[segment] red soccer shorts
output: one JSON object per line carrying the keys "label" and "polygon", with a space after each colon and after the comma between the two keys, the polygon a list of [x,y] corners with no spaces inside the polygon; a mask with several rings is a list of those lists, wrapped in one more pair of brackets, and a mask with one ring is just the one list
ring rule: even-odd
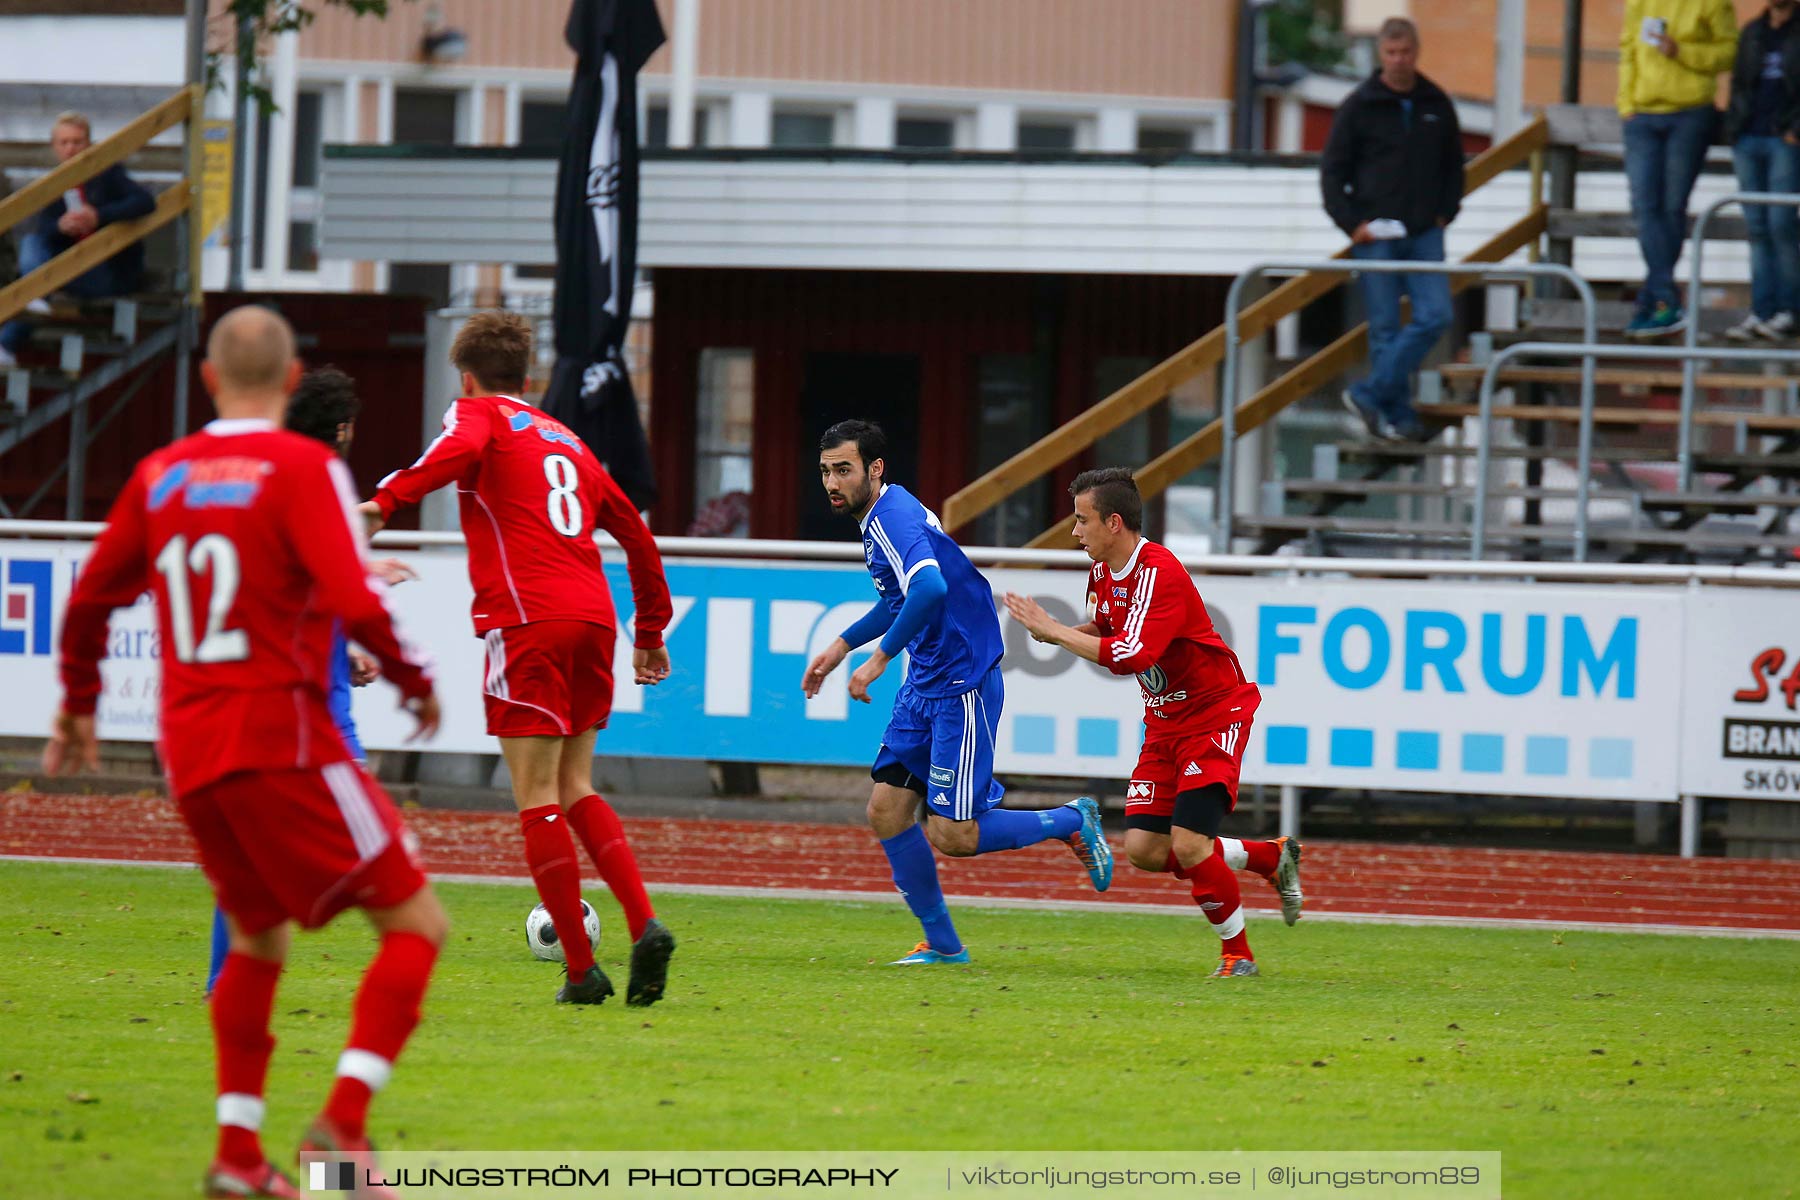
{"label": "red soccer shorts", "polygon": [[322,768],[237,772],[178,798],[179,808],[200,849],[201,863],[221,906],[248,933],[258,933],[291,919],[310,929],[322,926],[347,907],[386,909],[408,899],[427,883],[407,844],[408,837],[397,812],[384,790],[354,762],[342,761]]}
{"label": "red soccer shorts", "polygon": [[1196,734],[1176,734],[1147,738],[1126,791],[1126,818],[1142,816],[1165,818],[1172,816],[1177,794],[1216,784],[1224,785],[1230,797],[1230,810],[1235,808],[1243,757],[1253,722],[1248,717],[1220,731]]}
{"label": "red soccer shorts", "polygon": [[616,632],[610,627],[575,620],[551,620],[492,630],[486,636],[487,662],[484,687],[488,734],[500,737],[571,736],[604,726],[610,715],[613,693],[612,661]]}

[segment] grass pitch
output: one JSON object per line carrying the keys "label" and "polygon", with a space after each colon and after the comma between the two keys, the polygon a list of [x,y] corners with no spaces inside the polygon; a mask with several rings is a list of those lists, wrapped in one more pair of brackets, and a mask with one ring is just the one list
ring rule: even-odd
{"label": "grass pitch", "polygon": [[[521,924],[535,897],[517,886],[442,885],[456,927],[427,1003],[427,1018],[374,1111],[371,1136],[396,1149],[1502,1150],[1508,1196],[1796,1195],[1793,1155],[1800,1104],[1800,943],[1608,934],[1252,922],[1262,979],[1206,981],[1217,943],[1197,915],[960,909],[959,925],[977,960],[968,968],[885,969],[916,937],[910,917],[897,904],[660,896],[661,913],[680,939],[667,1000],[653,1008],[561,1009],[551,1003],[559,972],[527,957]],[[213,1091],[203,987],[211,902],[197,872],[0,861],[4,948],[0,978],[0,1195],[190,1197],[210,1153]],[[266,1138],[271,1154],[290,1161],[297,1137],[327,1091],[371,938],[354,913],[323,934],[300,938],[278,997]],[[617,907],[601,894],[602,961],[623,991],[625,942]]]}

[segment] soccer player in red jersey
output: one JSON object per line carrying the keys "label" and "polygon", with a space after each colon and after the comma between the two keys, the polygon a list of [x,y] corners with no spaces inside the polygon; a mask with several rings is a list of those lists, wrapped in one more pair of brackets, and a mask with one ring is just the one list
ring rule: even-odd
{"label": "soccer player in red jersey", "polygon": [[1192,894],[1221,937],[1222,951],[1215,978],[1258,974],[1245,932],[1234,868],[1254,871],[1275,886],[1288,925],[1297,921],[1303,904],[1298,872],[1300,846],[1296,840],[1248,841],[1217,836],[1223,817],[1236,806],[1241,764],[1260,694],[1216,631],[1190,575],[1170,550],[1141,536],[1142,501],[1129,468],[1108,468],[1080,473],[1071,487],[1075,511],[1073,534],[1094,562],[1088,581],[1089,622],[1075,629],[1054,620],[1032,599],[1009,593],[1004,599],[1010,613],[1039,641],[1056,644],[1119,675],[1137,675],[1145,702],[1145,740],[1126,796],[1128,858],[1141,870],[1172,873],[1190,883]]}
{"label": "soccer player in red jersey", "polygon": [[662,996],[675,939],[655,915],[618,817],[592,786],[591,764],[596,734],[611,714],[616,617],[594,537],[597,528],[608,531],[625,551],[636,605],[633,669],[639,685],[657,685],[671,670],[663,638],[673,610],[656,542],[623,492],[578,436],[522,399],[531,357],[531,326],[518,314],[490,310],[467,320],[450,351],[464,393],[445,417],[443,430],[414,465],[389,475],[363,510],[377,527],[395,511],[454,481],[457,486],[472,585],[474,628],[486,645],[485,701],[489,733],[498,737],[511,776],[529,867],[566,955],[567,981],[557,1001],[598,1005],[615,990],[593,959],[580,903],[580,871],[570,827],[579,838],[625,914],[633,945],[626,1003],[649,1006]]}
{"label": "soccer player in red jersey", "polygon": [[435,733],[440,715],[425,662],[398,639],[380,595],[370,588],[350,475],[329,448],[280,426],[299,372],[291,329],[269,309],[243,306],[215,324],[201,373],[219,414],[204,430],[148,455],[133,473],[75,584],[60,637],[63,698],[43,759],[46,773],[96,768],[95,713],[110,613],[149,590],[156,603],[162,651],[161,751],[171,793],[200,849],[201,863],[227,918],[231,948],[209,1003],[217,1057],[219,1149],[202,1183],[206,1196],[300,1196],[293,1182],[269,1164],[260,1141],[264,1085],[273,1048],[269,1019],[295,922],[316,929],[348,907],[362,907],[381,939],[355,998],[350,1034],[327,1105],[301,1145],[367,1162],[366,1111],[420,1017],[421,1001],[447,928],[447,917],[408,848],[406,831],[387,795],[353,760],[330,715],[326,695],[334,622],[373,654],[418,721],[418,735]]}

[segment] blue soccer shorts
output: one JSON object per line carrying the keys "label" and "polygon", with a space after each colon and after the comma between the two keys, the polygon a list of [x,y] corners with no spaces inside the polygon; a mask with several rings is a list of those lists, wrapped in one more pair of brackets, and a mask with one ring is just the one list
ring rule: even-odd
{"label": "blue soccer shorts", "polygon": [[995,739],[1004,699],[1002,673],[996,665],[972,691],[949,697],[925,697],[917,694],[908,682],[902,685],[871,774],[875,780],[921,792],[931,812],[951,820],[970,820],[999,804],[1005,791],[993,777]]}

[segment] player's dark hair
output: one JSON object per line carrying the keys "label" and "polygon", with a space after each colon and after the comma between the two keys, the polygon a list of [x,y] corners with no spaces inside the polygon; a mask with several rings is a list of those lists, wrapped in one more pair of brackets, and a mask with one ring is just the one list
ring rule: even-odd
{"label": "player's dark hair", "polygon": [[1116,514],[1121,517],[1126,528],[1134,532],[1142,532],[1142,500],[1131,469],[1122,466],[1089,470],[1078,474],[1069,488],[1069,493],[1073,498],[1091,492],[1096,511],[1103,521]]}
{"label": "player's dark hair", "polygon": [[826,430],[820,440],[819,448],[822,452],[848,442],[855,442],[865,468],[878,459],[885,460],[887,449],[886,435],[879,425],[871,421],[860,419],[850,419],[836,423]]}
{"label": "player's dark hair", "polygon": [[293,394],[286,415],[286,428],[336,448],[340,427],[356,418],[361,407],[354,379],[333,366],[326,366],[305,373]]}
{"label": "player's dark hair", "polygon": [[531,325],[522,314],[502,310],[489,310],[472,315],[462,326],[454,339],[450,354],[451,362],[458,370],[472,375],[481,387],[492,392],[518,393],[523,391],[529,374],[532,345]]}

